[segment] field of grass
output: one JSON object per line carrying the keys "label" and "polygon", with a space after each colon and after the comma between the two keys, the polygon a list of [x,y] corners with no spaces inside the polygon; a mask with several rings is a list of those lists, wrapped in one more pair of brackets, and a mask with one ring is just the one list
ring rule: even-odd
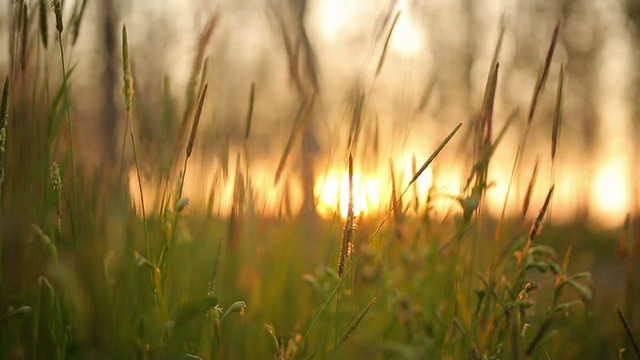
{"label": "field of grass", "polygon": [[[251,205],[251,180],[238,165],[231,215],[191,210],[181,184],[190,176],[189,160],[197,148],[200,115],[207,99],[207,81],[195,81],[182,124],[166,148],[178,148],[162,182],[160,200],[151,208],[145,201],[138,146],[134,83],[129,61],[126,27],[122,26],[122,96],[127,124],[123,140],[132,153],[129,161],[123,154],[113,167],[90,172],[77,158],[73,89],[74,67],[64,56],[73,51],[61,20],[59,2],[54,1],[53,11],[29,12],[17,2],[12,30],[12,67],[4,82],[0,122],[0,357],[8,359],[189,359],[341,359],[368,358],[381,359],[630,359],[640,356],[634,337],[640,334],[640,315],[637,308],[639,262],[638,221],[630,218],[625,229],[604,231],[582,221],[555,227],[549,220],[554,188],[545,189],[544,205],[522,217],[508,215],[495,219],[483,211],[484,196],[490,182],[489,165],[507,128],[522,115],[516,115],[494,127],[493,106],[499,74],[498,47],[488,75],[484,100],[477,119],[452,128],[424,164],[417,164],[407,188],[390,189],[393,201],[381,216],[362,216],[354,212],[352,199],[345,220],[338,213],[328,220],[307,211],[267,216]],[[470,131],[473,150],[467,179],[455,201],[458,211],[437,217],[428,205],[424,213],[412,214],[412,184],[462,130]],[[514,176],[522,174],[521,163],[533,117],[552,66],[560,69],[556,90],[552,157],[561,141],[563,72],[552,58],[560,29],[558,24],[540,69],[530,108],[523,112],[526,125],[513,166]],[[297,118],[275,174],[278,179],[292,152],[300,151],[295,141],[304,121]],[[302,90],[301,118],[312,105],[316,95]],[[363,159],[344,158],[344,172],[353,178],[353,166]],[[45,47],[56,48],[57,58],[43,60]],[[251,114],[248,110],[246,138],[250,142]],[[531,191],[521,199],[504,199],[529,204]],[[129,174],[135,177],[136,190],[129,190]],[[70,27],[78,26],[83,14],[76,14]],[[47,21],[56,21],[55,35],[43,29],[53,28]],[[378,72],[384,64],[384,50],[378,62]],[[131,198],[143,198],[134,206]]]}

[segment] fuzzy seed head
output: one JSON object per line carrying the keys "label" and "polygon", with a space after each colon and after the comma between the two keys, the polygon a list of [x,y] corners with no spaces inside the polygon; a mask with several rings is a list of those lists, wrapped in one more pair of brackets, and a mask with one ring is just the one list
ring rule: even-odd
{"label": "fuzzy seed head", "polygon": [[133,107],[134,85],[133,77],[131,73],[128,40],[127,30],[125,25],[123,25],[122,32],[122,53],[123,75],[123,91],[126,109],[129,114],[131,113]]}
{"label": "fuzzy seed head", "polygon": [[50,167],[50,174],[49,172],[50,180],[51,184],[55,192],[57,193],[61,191],[62,182],[60,174],[59,165],[55,162],[53,162]]}

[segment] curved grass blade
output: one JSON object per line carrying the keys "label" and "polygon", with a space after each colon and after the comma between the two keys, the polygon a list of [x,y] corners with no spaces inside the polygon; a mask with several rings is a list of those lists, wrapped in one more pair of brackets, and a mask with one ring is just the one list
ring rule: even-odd
{"label": "curved grass blade", "polygon": [[559,140],[562,120],[563,96],[564,70],[564,63],[562,63],[560,69],[556,99],[556,110],[554,116],[552,135],[551,154],[552,162],[555,162],[555,158],[557,150],[558,140]]}
{"label": "curved grass blade", "polygon": [[387,35],[384,45],[377,67],[375,76],[378,77],[382,69],[388,50],[393,32],[396,26],[401,13],[402,12],[397,12]]}
{"label": "curved grass blade", "polygon": [[246,141],[249,137],[251,126],[254,108],[255,94],[255,83],[252,82],[250,92],[249,101],[249,105],[247,114],[246,119],[245,139]]}
{"label": "curved grass blade", "polygon": [[[419,170],[415,173],[410,181],[398,198],[397,201],[399,201],[404,195],[412,185],[435,159],[443,149],[449,142],[458,131],[461,127],[463,123],[461,122],[445,137],[439,145],[434,151],[431,155],[423,164]],[[378,226],[367,241],[367,243],[371,242],[375,237],[382,227],[392,212],[394,207],[391,207],[386,213],[382,220]]]}
{"label": "curved grass blade", "polygon": [[344,342],[346,341],[356,328],[370,310],[375,303],[376,303],[377,299],[375,296],[369,303],[354,320],[351,324],[345,331],[339,340],[336,345],[335,350],[339,349]]}

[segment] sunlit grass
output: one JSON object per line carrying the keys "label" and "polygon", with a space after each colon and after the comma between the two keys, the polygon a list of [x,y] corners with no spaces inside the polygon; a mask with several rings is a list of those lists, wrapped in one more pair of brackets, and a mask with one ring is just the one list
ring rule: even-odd
{"label": "sunlit grass", "polygon": [[[634,333],[627,322],[621,329],[611,309],[595,301],[600,288],[592,286],[590,271],[612,245],[578,226],[556,228],[552,219],[559,206],[555,181],[533,181],[549,161],[528,162],[526,146],[534,112],[541,103],[546,74],[558,65],[551,59],[560,25],[556,29],[536,86],[519,149],[513,162],[495,161],[504,150],[502,140],[516,116],[504,119],[493,112],[500,76],[499,39],[478,117],[452,126],[443,123],[443,135],[427,136],[421,149],[397,149],[388,155],[379,149],[370,129],[362,129],[366,111],[375,112],[364,91],[344,106],[352,111],[347,150],[337,144],[327,165],[309,154],[322,96],[302,18],[294,19],[300,33],[294,38],[283,15],[275,13],[292,87],[298,99],[273,159],[255,153],[251,128],[261,118],[254,113],[255,85],[251,86],[242,147],[222,142],[213,156],[203,150],[206,132],[197,129],[208,101],[206,46],[216,30],[217,14],[203,30],[183,108],[176,109],[170,94],[157,101],[169,110],[167,132],[153,143],[159,150],[174,149],[166,163],[150,164],[139,152],[142,111],[136,112],[133,76],[124,26],[122,39],[125,106],[133,158],[122,151],[121,162],[92,174],[74,170],[82,165],[74,157],[72,71],[39,74],[59,87],[50,98],[33,96],[30,86],[4,86],[2,116],[8,120],[0,128],[7,141],[0,159],[6,182],[0,182],[0,353],[2,358],[195,358],[236,359],[353,358],[450,359],[601,358],[622,348],[621,335]],[[404,20],[408,12],[390,12],[376,43],[375,73],[380,75],[394,45],[408,51],[417,46]],[[629,219],[623,248],[626,272],[607,269],[607,281],[626,283],[626,292],[605,295],[623,303],[633,322],[637,242]],[[604,178],[594,186],[619,205],[626,193],[606,191],[607,186],[621,187],[606,169]],[[27,5],[17,1],[22,23],[17,21],[11,35],[23,40],[29,36]],[[520,213],[528,183],[526,210]],[[68,132],[58,131],[66,118]],[[594,343],[596,337],[605,338],[608,343]],[[554,146],[563,142],[554,135]],[[46,46],[43,39],[32,46]],[[6,84],[19,82],[14,76]]]}

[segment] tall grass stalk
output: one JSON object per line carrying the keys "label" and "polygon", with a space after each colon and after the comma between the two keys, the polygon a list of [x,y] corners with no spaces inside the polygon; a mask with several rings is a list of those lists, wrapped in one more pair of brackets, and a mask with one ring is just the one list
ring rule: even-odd
{"label": "tall grass stalk", "polygon": [[2,97],[0,105],[0,211],[2,211],[3,206],[4,202],[3,199],[4,195],[3,186],[4,181],[5,171],[3,163],[3,159],[6,148],[7,135],[8,115],[9,87],[9,79],[7,75],[3,87]]}
{"label": "tall grass stalk", "polygon": [[128,129],[134,157],[134,161],[136,169],[138,189],[139,191],[141,208],[143,220],[144,232],[146,248],[146,256],[150,259],[151,253],[147,225],[147,215],[139,161],[134,131],[133,116],[133,108],[134,82],[130,67],[130,61],[127,30],[125,25],[122,26],[122,54],[123,76],[123,91],[127,120],[126,126]]}
{"label": "tall grass stalk", "polygon": [[78,243],[78,226],[77,222],[78,202],[75,155],[73,130],[70,107],[70,95],[69,86],[67,80],[68,74],[67,74],[64,50],[62,38],[63,27],[62,12],[62,5],[60,0],[53,0],[52,3],[56,21],[56,25],[61,65],[63,80],[65,104],[65,108],[69,138],[69,149],[71,173],[71,183],[72,187],[71,202],[72,205],[70,210],[72,223],[72,229],[75,247],[77,247]]}
{"label": "tall grass stalk", "polygon": [[165,292],[167,288],[167,275],[166,271],[169,263],[169,256],[177,234],[178,219],[181,212],[188,204],[188,199],[182,197],[187,168],[188,166],[188,161],[192,154],[199,123],[207,93],[208,84],[205,84],[200,94],[188,141],[185,152],[185,156],[174,202],[174,211],[170,238],[165,242],[158,264],[163,280],[163,287]]}
{"label": "tall grass stalk", "polygon": [[[557,166],[556,156],[559,144],[561,134],[563,115],[563,95],[565,72],[564,67],[564,63],[561,63],[560,70],[558,77],[558,82],[556,96],[556,100],[551,139],[551,167],[550,174],[551,182],[555,184],[556,164]],[[552,208],[549,211],[549,217],[551,217]]]}
{"label": "tall grass stalk", "polygon": [[524,133],[517,149],[515,159],[512,168],[498,225],[495,237],[496,243],[501,238],[509,199],[515,177],[518,172],[526,146],[526,144],[531,127],[532,121],[540,98],[546,84],[559,34],[562,22],[559,20],[556,24],[548,51],[535,85],[525,128]]}
{"label": "tall grass stalk", "polygon": [[356,226],[355,221],[353,187],[353,160],[352,155],[349,155],[348,163],[349,191],[347,216],[343,231],[338,268],[338,274],[341,278],[345,269],[347,260],[351,254],[353,245],[353,234]]}

